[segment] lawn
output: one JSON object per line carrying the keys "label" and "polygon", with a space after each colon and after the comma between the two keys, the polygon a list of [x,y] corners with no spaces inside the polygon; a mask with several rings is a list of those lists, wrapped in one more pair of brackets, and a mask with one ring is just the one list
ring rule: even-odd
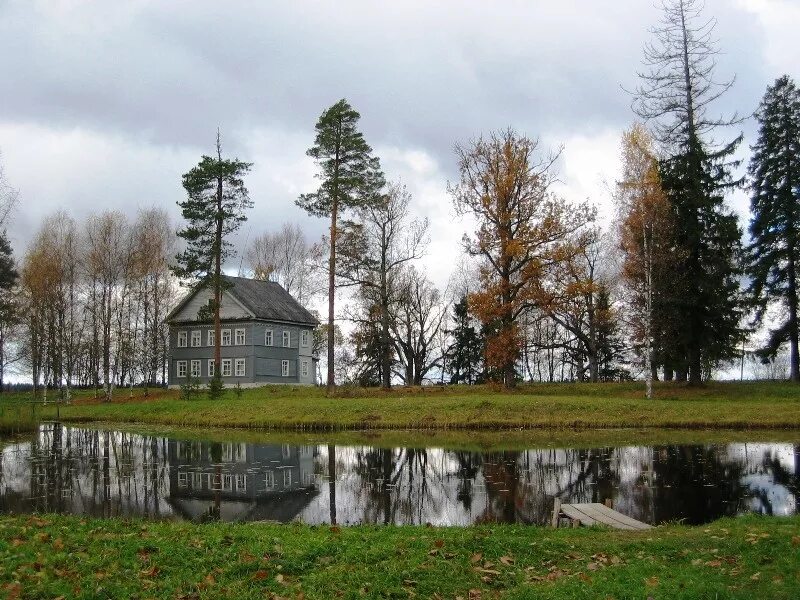
{"label": "lawn", "polygon": [[721,520],[703,527],[665,526],[641,533],[591,529],[549,529],[520,526],[480,526],[461,528],[387,527],[314,527],[302,525],[238,524],[193,525],[189,523],[82,519],[75,516],[0,517],[0,585],[9,598],[102,597],[131,598],[321,598],[400,597],[484,599],[493,598],[800,598],[800,517],[782,518],[752,516]]}
{"label": "lawn", "polygon": [[[102,403],[80,393],[72,405],[60,407],[61,420],[76,422],[136,423],[180,427],[227,427],[305,431],[416,429],[478,430],[559,428],[615,428],[646,427],[702,429],[800,428],[800,386],[787,383],[710,383],[698,390],[675,384],[656,385],[656,398],[649,400],[643,398],[643,384],[551,384],[523,385],[511,392],[496,388],[456,386],[409,388],[397,388],[387,392],[376,389],[341,389],[334,397],[327,397],[321,388],[277,386],[243,390],[238,394],[229,388],[222,399],[212,401],[201,391],[192,399],[182,399],[177,391],[157,391],[144,398],[141,390],[135,390],[131,399],[127,390],[120,391],[112,403]],[[55,409],[51,406],[37,408],[39,416],[55,416]]]}

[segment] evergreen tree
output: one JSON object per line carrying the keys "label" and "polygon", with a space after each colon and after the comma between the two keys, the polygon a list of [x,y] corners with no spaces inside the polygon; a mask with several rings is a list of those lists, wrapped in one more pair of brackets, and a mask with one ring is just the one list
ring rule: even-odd
{"label": "evergreen tree", "polygon": [[596,295],[597,351],[598,377],[599,381],[618,381],[629,377],[628,371],[623,367],[624,361],[625,345],[621,339],[617,316],[615,313],[607,286],[601,284]]}
{"label": "evergreen tree", "polygon": [[724,205],[724,192],[739,184],[730,173],[739,164],[731,158],[741,140],[741,135],[728,144],[712,147],[708,141],[716,129],[738,122],[736,118],[720,119],[709,115],[710,105],[732,86],[733,81],[721,82],[714,79],[716,48],[713,32],[716,21],[702,17],[702,0],[662,0],[662,21],[651,31],[655,40],[645,46],[645,72],[639,73],[640,81],[633,107],[637,114],[653,124],[655,135],[662,148],[661,179],[674,216],[675,245],[682,257],[675,265],[685,284],[680,300],[674,304],[675,318],[670,320],[683,324],[673,346],[683,364],[678,371],[688,368],[690,385],[700,385],[705,365],[733,356],[741,334],[738,325],[741,314],[738,293],[739,260],[741,236],[735,216]]}
{"label": "evergreen tree", "polygon": [[14,297],[13,291],[18,279],[18,272],[15,265],[12,248],[5,231],[0,234],[0,394],[3,390],[5,370],[8,362],[7,353],[7,338],[10,331],[20,320],[19,307]]}
{"label": "evergreen tree", "polygon": [[[384,181],[379,160],[371,155],[372,150],[356,127],[360,116],[343,98],[322,113],[315,127],[316,133],[315,143],[306,153],[316,161],[320,171],[317,176],[322,182],[317,191],[300,196],[295,203],[312,215],[330,218],[328,304],[328,329],[334,330],[337,253],[337,245],[339,241],[339,219],[346,210],[367,206],[379,200]],[[335,386],[334,357],[334,336],[328,336],[327,359],[327,388],[330,393]]]}
{"label": "evergreen tree", "polygon": [[210,316],[213,320],[215,333],[214,376],[209,385],[209,392],[212,397],[218,397],[222,390],[221,367],[221,333],[220,310],[222,293],[227,286],[221,270],[225,260],[232,257],[235,253],[227,237],[238,229],[246,219],[244,210],[253,206],[242,178],[253,164],[233,159],[222,159],[221,137],[217,132],[216,157],[203,156],[199,164],[183,175],[182,184],[188,196],[184,201],[178,202],[187,225],[176,233],[187,243],[184,251],[176,256],[177,265],[172,269],[178,277],[198,280],[201,286],[212,285],[214,296]]}
{"label": "evergreen tree", "polygon": [[453,306],[453,316],[455,323],[454,329],[447,332],[453,338],[453,342],[447,350],[447,372],[450,376],[450,384],[456,384],[463,383],[472,384],[476,383],[480,375],[480,366],[483,353],[483,341],[479,333],[476,329],[469,314],[467,297],[465,296]]}
{"label": "evergreen tree", "polygon": [[798,301],[797,282],[800,253],[798,236],[800,232],[800,92],[788,76],[783,76],[768,88],[757,113],[759,132],[749,166],[751,186],[751,219],[749,229],[752,241],[748,249],[748,273],[751,279],[748,291],[756,306],[755,321],[761,324],[771,301],[778,300],[783,302],[788,313],[784,321],[770,332],[770,338],[762,353],[766,356],[774,356],[781,345],[788,341],[790,348],[790,379],[800,383],[800,357],[798,353]]}

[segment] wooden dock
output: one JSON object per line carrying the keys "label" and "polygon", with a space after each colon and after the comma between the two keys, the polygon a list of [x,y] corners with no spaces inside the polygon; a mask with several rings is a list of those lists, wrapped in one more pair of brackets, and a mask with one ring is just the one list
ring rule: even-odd
{"label": "wooden dock", "polygon": [[624,530],[643,530],[652,529],[651,525],[638,521],[619,512],[604,504],[594,503],[563,504],[556,498],[553,514],[552,523],[553,527],[558,527],[561,519],[565,518],[569,520],[573,526],[586,525],[586,526],[601,525]]}

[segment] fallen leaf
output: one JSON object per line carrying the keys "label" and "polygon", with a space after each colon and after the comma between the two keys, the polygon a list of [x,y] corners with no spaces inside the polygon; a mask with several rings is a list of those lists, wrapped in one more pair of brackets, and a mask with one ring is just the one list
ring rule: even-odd
{"label": "fallen leaf", "polygon": [[793,546],[800,546],[800,536],[792,536],[791,542]]}
{"label": "fallen leaf", "polygon": [[152,566],[151,568],[143,570],[139,573],[141,577],[147,577],[151,578],[157,576],[161,570],[156,566]]}
{"label": "fallen leaf", "polygon": [[598,563],[594,562],[590,562],[589,564],[588,562],[587,568],[591,571],[596,571],[599,567]]}
{"label": "fallen leaf", "polygon": [[511,566],[514,564],[514,560],[512,557],[508,556],[503,556],[499,559],[502,564],[503,564],[507,566]]}
{"label": "fallen leaf", "polygon": [[268,576],[268,572],[264,570],[259,570],[254,573],[253,578],[255,580],[263,580],[267,578]]}
{"label": "fallen leaf", "polygon": [[646,585],[650,587],[654,587],[658,585],[659,581],[659,578],[655,576],[651,577],[644,580]]}
{"label": "fallen leaf", "polygon": [[709,567],[713,567],[716,568],[721,566],[722,562],[719,560],[713,560],[705,562],[707,563],[704,564]]}
{"label": "fallen leaf", "polygon": [[439,539],[435,541],[434,544],[437,548],[442,548],[444,545],[444,541],[440,539]]}
{"label": "fallen leaf", "polygon": [[757,572],[750,577],[751,580],[756,581],[760,579],[761,572]]}
{"label": "fallen leaf", "polygon": [[61,538],[56,538],[58,539],[54,540],[53,545],[54,550],[59,551],[64,549],[64,544]]}
{"label": "fallen leaf", "polygon": [[334,526],[330,527],[330,532],[336,534],[342,533],[341,532],[341,528],[338,526]]}
{"label": "fallen leaf", "polygon": [[285,578],[282,574],[278,574],[275,578],[276,582],[280,584],[284,584],[285,582]]}
{"label": "fallen leaf", "polygon": [[480,553],[476,553],[471,556],[470,561],[473,563],[477,563],[481,561],[483,557],[484,556]]}
{"label": "fallen leaf", "polygon": [[468,596],[469,600],[480,600],[481,596],[481,591],[478,589],[470,589],[468,593]]}

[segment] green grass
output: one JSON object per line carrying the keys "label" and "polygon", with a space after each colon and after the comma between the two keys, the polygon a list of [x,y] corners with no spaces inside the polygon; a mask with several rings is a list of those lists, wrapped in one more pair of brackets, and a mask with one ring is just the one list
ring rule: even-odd
{"label": "green grass", "polygon": [[[142,399],[140,389],[131,401],[127,391],[122,391],[112,403],[102,403],[78,397],[73,405],[61,407],[61,419],[67,421],[126,423],[132,422],[179,427],[228,427],[312,431],[393,429],[427,429],[470,430],[560,428],[629,428],[633,427],[750,429],[755,428],[800,428],[800,386],[784,383],[712,383],[698,389],[677,385],[661,384],[656,387],[656,397],[649,401],[643,397],[643,386],[639,383],[620,384],[552,384],[524,385],[512,392],[486,387],[442,387],[398,388],[388,392],[375,389],[342,389],[335,397],[327,397],[321,388],[276,386],[244,390],[239,398],[229,389],[221,400],[208,400],[202,391],[194,400],[182,400],[176,391],[151,393],[150,399]],[[42,409],[41,415],[54,415],[56,411],[51,407]]]}
{"label": "green grass", "polygon": [[704,527],[666,526],[645,532],[625,532],[595,529],[551,529],[517,526],[481,526],[461,528],[391,527],[314,527],[301,525],[237,524],[194,525],[187,523],[88,519],[47,515],[39,517],[0,517],[0,588],[11,598],[282,598],[497,598],[800,598],[800,517],[784,518],[745,517],[721,520]]}

